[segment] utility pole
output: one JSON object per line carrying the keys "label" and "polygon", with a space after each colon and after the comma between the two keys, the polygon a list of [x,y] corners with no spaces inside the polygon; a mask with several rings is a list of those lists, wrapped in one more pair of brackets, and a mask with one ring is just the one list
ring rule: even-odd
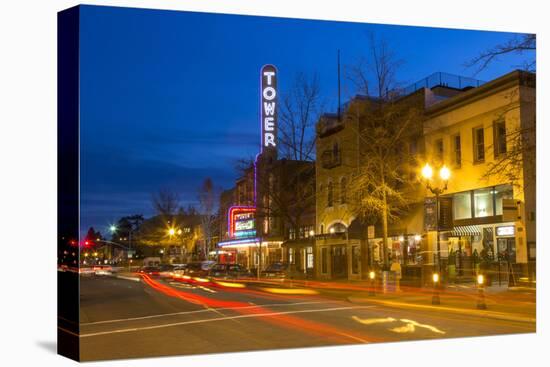
{"label": "utility pole", "polygon": [[340,72],[340,51],[338,48],[337,57],[337,73],[338,93],[338,107],[337,111],[338,117],[338,121],[342,120],[341,119],[341,91]]}

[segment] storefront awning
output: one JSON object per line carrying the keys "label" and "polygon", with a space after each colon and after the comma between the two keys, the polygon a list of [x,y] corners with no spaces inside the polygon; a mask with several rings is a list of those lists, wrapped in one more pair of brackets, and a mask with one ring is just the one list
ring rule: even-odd
{"label": "storefront awning", "polygon": [[481,230],[479,226],[475,225],[467,225],[463,226],[455,226],[453,230],[450,232],[450,236],[454,237],[465,236],[477,236],[481,235]]}

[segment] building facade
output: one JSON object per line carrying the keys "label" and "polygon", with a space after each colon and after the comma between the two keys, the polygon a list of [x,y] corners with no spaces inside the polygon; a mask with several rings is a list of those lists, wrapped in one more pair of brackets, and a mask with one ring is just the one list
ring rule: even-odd
{"label": "building facade", "polygon": [[272,263],[287,263],[298,278],[313,272],[312,259],[312,249],[310,237],[314,226],[315,167],[313,162],[282,159],[265,160],[260,157],[256,160],[255,164],[245,171],[245,175],[237,179],[235,188],[224,192],[220,203],[222,240],[217,246],[221,261],[238,263],[251,269],[264,269]]}
{"label": "building facade", "polygon": [[[460,94],[427,108],[424,135],[426,147],[426,160],[436,168],[446,165],[451,171],[447,189],[441,199],[440,216],[451,218],[447,227],[441,228],[440,243],[442,256],[447,258],[451,251],[459,255],[455,262],[460,274],[467,276],[468,271],[476,271],[476,261],[488,260],[520,277],[533,276],[534,270],[536,241],[535,216],[536,207],[535,198],[535,75],[519,71],[514,71],[490,82]],[[437,234],[432,229],[428,234],[425,251],[436,252]]]}
{"label": "building facade", "polygon": [[361,277],[361,238],[350,238],[348,229],[355,218],[349,205],[348,186],[359,165],[359,122],[353,118],[353,112],[361,102],[357,97],[349,103],[342,116],[335,114],[324,114],[320,119],[316,127],[316,207],[315,250],[315,266],[317,279],[357,279]]}

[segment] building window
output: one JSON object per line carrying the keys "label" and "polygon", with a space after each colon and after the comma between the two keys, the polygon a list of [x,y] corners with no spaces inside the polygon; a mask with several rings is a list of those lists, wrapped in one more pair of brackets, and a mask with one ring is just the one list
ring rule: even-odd
{"label": "building window", "polygon": [[417,154],[417,141],[415,140],[411,140],[409,143],[409,154],[414,156],[415,155]]}
{"label": "building window", "polygon": [[314,266],[313,247],[312,248],[311,246],[306,248],[306,266],[308,269],[312,269]]}
{"label": "building window", "polygon": [[472,217],[471,202],[471,193],[469,190],[468,192],[458,193],[453,195],[453,214],[455,220],[465,219],[469,219]]}
{"label": "building window", "polygon": [[320,234],[324,234],[324,226],[322,223],[320,226]]}
{"label": "building window", "polygon": [[328,186],[327,195],[327,205],[328,207],[332,207],[333,205],[333,186],[332,182],[329,182]]}
{"label": "building window", "polygon": [[289,231],[289,239],[292,240],[296,239],[296,235],[295,230],[294,228],[290,228]]}
{"label": "building window", "polygon": [[352,257],[351,270],[353,274],[357,274],[359,273],[359,269],[360,255],[359,246],[352,246]]}
{"label": "building window", "polygon": [[460,134],[456,134],[458,135],[453,136],[453,147],[454,163],[455,167],[460,167],[461,165],[461,141]]}
{"label": "building window", "polygon": [[325,247],[324,246],[321,250],[321,267],[322,273],[326,274],[328,270],[328,249]]}
{"label": "building window", "polygon": [[435,142],[435,158],[441,162],[443,161],[444,151],[443,143],[443,139],[437,139]]}
{"label": "building window", "polygon": [[484,131],[483,127],[478,127],[480,128],[475,128],[473,129],[474,153],[474,163],[479,163],[484,161],[485,159],[484,133]]}
{"label": "building window", "polygon": [[345,224],[338,222],[336,223],[335,223],[329,227],[329,233],[345,233],[347,230],[347,228]]}
{"label": "building window", "polygon": [[295,259],[294,256],[294,250],[293,248],[289,248],[288,251],[289,258],[289,262],[290,264],[294,264]]}
{"label": "building window", "polygon": [[347,180],[344,176],[341,180],[340,185],[340,202],[341,204],[345,204],[347,201]]}
{"label": "building window", "polygon": [[338,142],[334,142],[333,147],[333,159],[334,161],[338,161],[339,157],[339,147]]}
{"label": "building window", "polygon": [[507,150],[506,143],[506,128],[504,120],[500,120],[495,122],[493,127],[494,133],[494,154],[495,158],[502,154],[505,154]]}
{"label": "building window", "polygon": [[512,185],[499,185],[494,188],[495,202],[495,215],[503,215],[503,200],[506,199],[513,199],[513,189]]}
{"label": "building window", "polygon": [[488,188],[484,189],[474,190],[474,214],[476,218],[486,217],[494,215],[493,206],[493,195],[494,191],[493,188]]}

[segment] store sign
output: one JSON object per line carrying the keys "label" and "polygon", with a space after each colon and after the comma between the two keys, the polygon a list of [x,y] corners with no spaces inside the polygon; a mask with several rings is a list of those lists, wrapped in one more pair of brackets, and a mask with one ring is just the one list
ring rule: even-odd
{"label": "store sign", "polygon": [[239,239],[244,238],[255,237],[256,233],[255,214],[256,210],[254,207],[240,206],[230,207],[228,215],[229,221],[228,225],[229,233],[229,238]]}
{"label": "store sign", "polygon": [[277,146],[277,71],[274,65],[265,65],[261,71],[261,112],[262,134],[262,149],[266,148],[275,149]]}
{"label": "store sign", "polygon": [[436,199],[432,197],[427,197],[429,198],[425,198],[424,207],[424,225],[425,231],[432,231],[436,230],[437,218],[437,212]]}
{"label": "store sign", "polygon": [[242,231],[254,229],[254,214],[252,213],[244,213],[240,214],[235,215],[235,231]]}
{"label": "store sign", "polygon": [[496,228],[496,235],[499,236],[514,236],[515,234],[515,227],[513,226],[502,226]]}

